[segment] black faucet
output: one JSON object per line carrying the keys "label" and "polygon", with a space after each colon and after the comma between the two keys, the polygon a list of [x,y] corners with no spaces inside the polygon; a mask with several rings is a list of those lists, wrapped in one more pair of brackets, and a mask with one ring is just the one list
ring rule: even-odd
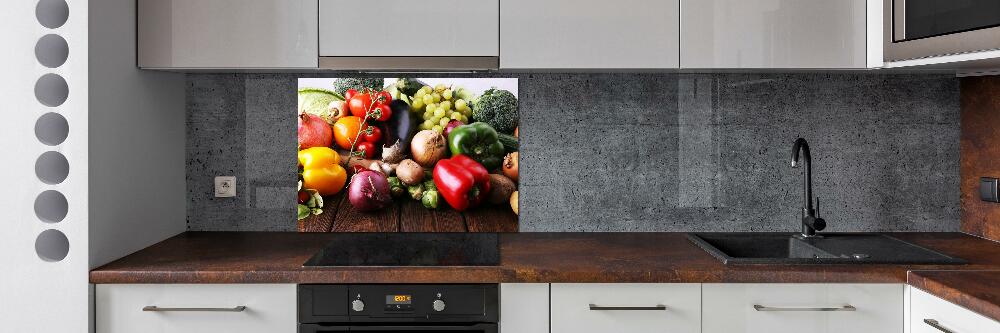
{"label": "black faucet", "polygon": [[[806,238],[813,237],[818,237],[815,232],[825,229],[826,223],[824,219],[818,217],[817,212],[813,207],[812,201],[811,162],[811,156],[808,144],[804,138],[798,138],[793,145],[792,157],[791,164],[793,168],[798,168],[800,164],[799,161],[800,150],[803,155],[804,172],[803,173],[803,191],[802,224],[801,236]],[[817,199],[817,207],[818,205],[818,197]]]}

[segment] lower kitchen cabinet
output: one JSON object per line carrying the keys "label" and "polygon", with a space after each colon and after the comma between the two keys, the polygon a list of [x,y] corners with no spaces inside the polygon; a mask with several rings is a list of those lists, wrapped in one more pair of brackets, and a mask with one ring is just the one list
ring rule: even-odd
{"label": "lower kitchen cabinet", "polygon": [[551,332],[597,333],[616,332],[626,333],[637,332],[671,332],[676,333],[701,332],[701,284],[573,284],[559,283],[551,285]]}
{"label": "lower kitchen cabinet", "polygon": [[500,287],[500,322],[499,327],[501,333],[549,333],[549,283],[502,283]]}
{"label": "lower kitchen cabinet", "polygon": [[137,332],[158,333],[206,333],[229,332],[252,333],[293,333],[297,331],[296,307],[296,286],[292,284],[137,284],[101,284],[96,286],[95,301],[96,333],[133,333]]}
{"label": "lower kitchen cabinet", "polygon": [[910,333],[988,333],[1000,332],[1000,323],[942,299],[916,288],[908,287],[910,307],[909,323]]}
{"label": "lower kitchen cabinet", "polygon": [[809,333],[860,332],[903,332],[904,296],[905,286],[901,284],[703,284],[703,333],[761,332],[778,333],[786,332]]}

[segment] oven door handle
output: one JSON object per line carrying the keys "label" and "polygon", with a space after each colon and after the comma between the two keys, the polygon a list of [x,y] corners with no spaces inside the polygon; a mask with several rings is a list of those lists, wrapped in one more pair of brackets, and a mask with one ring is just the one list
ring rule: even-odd
{"label": "oven door handle", "polygon": [[386,326],[350,326],[349,331],[353,332],[362,331],[389,331],[412,332],[431,331],[429,332],[444,331],[473,331],[487,333],[497,333],[497,324],[478,323],[480,324],[466,325],[448,325],[440,326],[434,325],[422,326],[407,326],[403,325],[399,326],[392,325]]}

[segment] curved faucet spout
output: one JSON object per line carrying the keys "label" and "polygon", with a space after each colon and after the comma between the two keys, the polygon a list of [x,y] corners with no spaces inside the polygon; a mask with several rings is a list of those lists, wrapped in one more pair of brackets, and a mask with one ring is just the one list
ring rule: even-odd
{"label": "curved faucet spout", "polygon": [[[803,195],[802,218],[802,236],[807,237],[814,237],[817,230],[823,230],[827,224],[823,219],[816,216],[812,201],[813,196],[812,192],[811,169],[811,156],[809,146],[807,142],[804,138],[797,138],[793,144],[791,164],[793,168],[797,168],[801,165],[804,166],[803,177]],[[802,163],[799,162],[800,156],[801,151]]]}

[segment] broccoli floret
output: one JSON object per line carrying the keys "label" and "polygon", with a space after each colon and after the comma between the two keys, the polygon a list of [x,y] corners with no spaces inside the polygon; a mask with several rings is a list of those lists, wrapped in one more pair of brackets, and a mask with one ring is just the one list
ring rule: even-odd
{"label": "broccoli floret", "polygon": [[498,133],[511,134],[518,125],[519,120],[518,113],[518,102],[516,97],[511,92],[500,89],[493,88],[486,91],[481,95],[473,106],[472,117],[477,121],[485,122],[494,128]]}
{"label": "broccoli floret", "polygon": [[338,78],[333,83],[333,90],[339,94],[343,95],[348,89],[355,89],[359,91],[363,91],[367,88],[379,91],[383,89],[384,78]]}

